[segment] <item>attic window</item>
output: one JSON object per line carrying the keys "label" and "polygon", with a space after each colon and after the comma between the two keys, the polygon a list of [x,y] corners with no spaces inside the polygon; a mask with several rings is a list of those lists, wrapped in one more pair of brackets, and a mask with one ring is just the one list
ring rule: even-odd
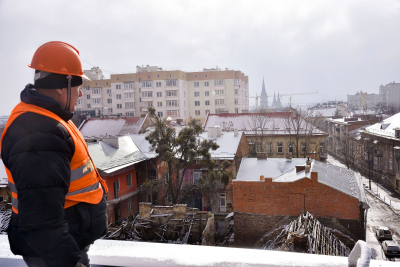
{"label": "attic window", "polygon": [[391,124],[381,124],[381,128],[379,128],[384,130]]}

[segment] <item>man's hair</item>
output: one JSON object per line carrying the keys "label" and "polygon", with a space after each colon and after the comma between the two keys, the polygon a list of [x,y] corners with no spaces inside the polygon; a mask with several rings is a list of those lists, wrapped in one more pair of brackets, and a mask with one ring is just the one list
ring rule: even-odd
{"label": "man's hair", "polygon": [[[57,89],[68,88],[68,81],[67,76],[69,75],[52,73],[43,71],[35,70],[34,83],[34,88],[39,89]],[[82,78],[78,76],[72,76],[71,85],[71,87],[80,86],[83,82]]]}

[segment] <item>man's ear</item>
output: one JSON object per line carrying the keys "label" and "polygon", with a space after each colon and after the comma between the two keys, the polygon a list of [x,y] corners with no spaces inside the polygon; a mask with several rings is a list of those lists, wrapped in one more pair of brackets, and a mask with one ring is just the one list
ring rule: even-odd
{"label": "man's ear", "polygon": [[55,89],[56,92],[60,95],[62,95],[63,92],[61,91],[64,89]]}

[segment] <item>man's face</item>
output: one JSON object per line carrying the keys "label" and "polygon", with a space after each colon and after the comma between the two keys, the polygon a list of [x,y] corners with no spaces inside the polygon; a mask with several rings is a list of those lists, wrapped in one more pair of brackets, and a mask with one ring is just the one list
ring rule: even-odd
{"label": "man's face", "polygon": [[[71,87],[71,94],[69,112],[71,112],[71,113],[75,111],[75,107],[77,104],[79,97],[83,96],[82,95],[82,92],[79,85],[75,87]],[[65,108],[67,100],[67,88],[65,88],[61,90],[61,103],[63,108]]]}

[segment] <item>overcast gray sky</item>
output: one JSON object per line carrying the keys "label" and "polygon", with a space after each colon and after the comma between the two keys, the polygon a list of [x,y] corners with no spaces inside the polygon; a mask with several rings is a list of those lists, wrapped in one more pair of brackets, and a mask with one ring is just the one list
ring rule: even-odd
{"label": "overcast gray sky", "polygon": [[[150,1],[112,1],[98,0],[94,1],[0,0],[0,115],[8,115],[19,100],[19,94],[26,84],[33,81],[33,70],[27,67],[36,49],[45,42],[57,40],[69,43],[79,49],[86,70],[98,65],[107,78],[111,73],[134,72],[136,65],[156,65],[165,69],[200,70],[204,67],[219,67],[240,70],[250,77],[250,96],[260,92],[264,75],[267,93],[279,92],[289,93],[319,91],[317,95],[294,97],[293,101],[298,104],[304,101],[346,100],[346,95],[355,93],[360,90],[378,94],[379,85],[395,81],[400,83],[400,0],[352,1],[287,1],[283,0],[269,1],[203,1],[174,1],[170,0]],[[288,103],[288,98],[282,98],[284,104]]]}

